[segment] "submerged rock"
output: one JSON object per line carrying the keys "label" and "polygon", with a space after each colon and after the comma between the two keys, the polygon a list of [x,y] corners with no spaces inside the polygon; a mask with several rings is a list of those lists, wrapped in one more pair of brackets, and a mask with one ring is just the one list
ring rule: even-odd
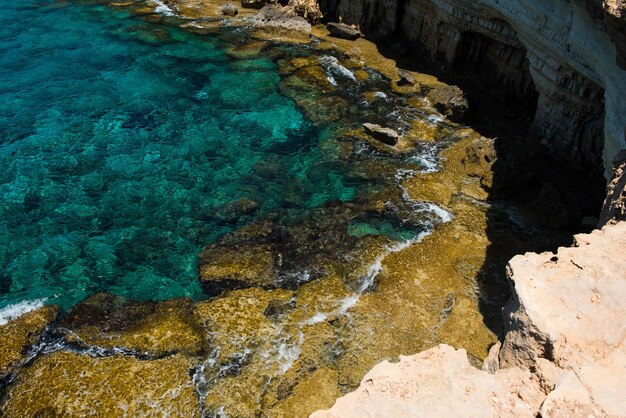
{"label": "submerged rock", "polygon": [[200,412],[197,397],[190,374],[191,366],[189,360],[180,355],[158,360],[142,361],[135,358],[116,355],[112,357],[98,358],[66,352],[56,352],[37,359],[32,365],[22,370],[17,379],[7,390],[6,401],[0,410],[0,415],[9,418],[13,417],[56,416],[153,416],[164,414],[173,416],[200,417]]}
{"label": "submerged rock", "polygon": [[36,343],[42,333],[56,318],[59,312],[58,306],[49,305],[27,313],[0,326],[0,380],[4,378],[14,371],[15,367],[19,365],[29,347]]}
{"label": "submerged rock", "polygon": [[352,40],[356,40],[362,36],[361,32],[357,29],[351,26],[341,23],[332,22],[328,23],[326,27],[330,33],[331,36],[343,39]]}
{"label": "submerged rock", "polygon": [[378,140],[386,144],[391,146],[395,146],[398,142],[399,136],[398,132],[390,128],[385,128],[379,125],[370,123],[364,123],[363,126],[365,130],[369,135]]}

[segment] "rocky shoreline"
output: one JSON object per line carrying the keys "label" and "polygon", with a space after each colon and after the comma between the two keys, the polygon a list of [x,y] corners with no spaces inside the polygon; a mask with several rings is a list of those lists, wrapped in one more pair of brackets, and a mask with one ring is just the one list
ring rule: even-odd
{"label": "rocky shoreline", "polygon": [[[416,245],[390,250],[388,242],[360,240],[346,249],[377,268],[375,276],[361,270],[369,266],[347,265],[348,274],[332,264],[330,256],[310,245],[302,248],[289,227],[258,223],[228,236],[202,252],[199,278],[209,294],[222,297],[197,303],[185,299],[140,303],[105,294],[93,295],[61,317],[56,307],[45,306],[0,326],[6,342],[0,346],[0,380],[5,391],[0,411],[4,415],[119,413],[147,415],[156,409],[186,416],[214,413],[219,416],[302,416],[327,407],[343,394],[332,409],[314,416],[391,416],[474,415],[570,416],[575,415],[620,416],[626,408],[615,389],[626,380],[624,326],[616,320],[626,310],[618,295],[624,291],[626,232],[624,201],[623,161],[616,161],[616,173],[601,218],[604,229],[575,237],[575,247],[512,258],[508,268],[513,293],[504,318],[480,304],[504,305],[509,294],[499,277],[509,257],[529,250],[551,249],[567,243],[567,228],[579,229],[590,209],[574,212],[566,193],[542,184],[522,201],[538,230],[523,231],[525,223],[492,200],[507,188],[522,190],[530,183],[519,179],[519,161],[498,150],[497,142],[453,123],[441,130],[416,121],[411,132],[428,141],[443,141],[440,171],[419,173],[401,182],[405,197],[382,195],[365,209],[370,213],[382,213],[385,201],[429,202],[445,208],[453,217]],[[293,2],[285,9],[229,9],[227,14],[221,1],[174,0],[162,5],[189,20],[181,26],[198,33],[210,33],[225,25],[254,27],[256,39],[308,42],[312,33],[320,42],[315,48],[344,52],[355,79],[368,77],[369,68],[391,79],[390,87],[396,94],[428,96],[429,107],[442,97],[439,113],[453,120],[457,111],[449,104],[463,96],[437,79],[416,71],[398,72],[397,62],[380,54],[375,43],[361,38],[355,41],[332,38],[323,26],[309,26],[325,15],[358,25],[365,35],[381,39],[410,27],[407,20],[398,23],[399,10],[408,11],[418,3],[393,1],[385,7],[364,8],[365,2]],[[613,156],[626,140],[615,133],[622,104],[609,98],[606,109],[569,107],[554,103],[581,103],[576,93],[595,100],[600,94],[593,81],[559,67],[541,95],[539,112],[531,130],[545,122],[542,133],[564,130],[579,140],[574,144],[548,133],[543,142],[568,164],[579,163],[593,170],[606,171]],[[299,252],[311,252],[331,273],[322,280],[277,286],[272,282],[284,266],[304,260]],[[480,33],[500,32],[496,39],[515,48],[528,45],[506,25],[494,26],[463,11],[440,4],[444,22],[459,19],[482,27]],[[295,83],[299,78],[321,89],[332,89],[318,63],[300,59],[282,67],[286,77]],[[351,219],[359,210],[346,205],[321,211],[310,229],[329,242],[335,220]],[[392,137],[397,154],[412,148],[412,139],[387,131],[384,141],[360,128],[345,135],[369,143],[376,151],[389,152],[387,141]],[[339,99],[321,105],[294,94],[295,101],[310,120],[346,105]],[[153,14],[155,5],[114,2],[113,7],[130,7],[156,21],[165,17]],[[383,363],[361,378],[380,359],[423,350],[441,342],[448,343],[401,360],[396,364]],[[607,89],[625,76],[612,68],[602,83]],[[264,47],[253,42],[231,54],[258,54]],[[589,126],[560,126],[565,113],[569,119],[586,119]],[[530,80],[506,79],[521,96]],[[604,148],[596,137],[600,114],[605,118]],[[336,301],[350,301],[357,293],[359,304],[336,307]],[[372,282],[360,291],[360,277],[371,276]],[[443,55],[459,47],[440,44]],[[427,43],[431,35],[422,32],[415,37]],[[557,232],[554,219],[567,219]],[[531,72],[534,81],[541,71],[535,66]],[[286,260],[274,258],[275,252],[288,255]],[[267,366],[272,355],[281,362]],[[278,348],[270,343],[278,337],[282,342]],[[249,207],[243,202],[234,211]],[[556,90],[555,79],[564,84]],[[448,134],[456,140],[445,143]]]}
{"label": "rocky shoreline", "polygon": [[514,257],[509,264],[509,278],[514,289],[513,297],[505,310],[508,330],[502,343],[494,346],[480,371],[470,366],[465,350],[442,345],[413,356],[403,357],[395,365],[387,362],[378,365],[363,378],[360,388],[337,401],[330,410],[313,414],[314,417],[401,416],[490,416],[565,417],[578,416],[611,417],[625,416],[626,404],[621,389],[626,377],[626,326],[621,319],[626,312],[626,304],[621,296],[625,292],[626,250],[626,222],[619,222],[587,234],[576,235],[574,247],[559,249],[557,253],[527,254]]}

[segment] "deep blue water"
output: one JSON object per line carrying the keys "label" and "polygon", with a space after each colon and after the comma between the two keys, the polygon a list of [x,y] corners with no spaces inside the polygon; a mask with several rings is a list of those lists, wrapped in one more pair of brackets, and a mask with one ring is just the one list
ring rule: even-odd
{"label": "deep blue water", "polygon": [[[196,278],[197,255],[203,247],[238,226],[284,207],[303,211],[331,201],[350,201],[358,192],[358,183],[345,180],[343,165],[320,144],[331,128],[309,123],[291,100],[279,93],[280,76],[271,58],[234,59],[224,52],[228,45],[217,37],[193,35],[173,25],[155,25],[130,16],[129,12],[95,5],[83,6],[24,0],[5,0],[0,18],[0,266],[0,308],[19,301],[44,298],[67,307],[95,292],[107,291],[139,299],[163,299],[180,296],[202,297]],[[258,203],[257,210],[233,214],[232,205],[244,197]]]}

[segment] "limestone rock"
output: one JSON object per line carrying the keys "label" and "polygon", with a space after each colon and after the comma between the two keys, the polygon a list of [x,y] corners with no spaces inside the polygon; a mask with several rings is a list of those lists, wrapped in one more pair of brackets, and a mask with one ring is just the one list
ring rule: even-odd
{"label": "limestone rock", "polygon": [[394,130],[390,128],[386,128],[376,124],[368,123],[364,123],[363,126],[367,134],[380,141],[388,145],[393,146],[397,144],[399,138],[399,134]]}
{"label": "limestone rock", "polygon": [[253,26],[270,34],[278,36],[289,34],[295,36],[299,34],[304,37],[310,36],[311,32],[311,25],[306,19],[296,14],[293,10],[288,7],[283,7],[275,5],[267,5],[260,10],[253,20]]}
{"label": "limestone rock", "polygon": [[69,339],[81,344],[106,348],[121,347],[154,356],[161,356],[172,353],[198,354],[204,350],[204,339],[196,327],[193,316],[193,300],[182,298],[158,302],[140,302],[109,294],[101,293],[92,296],[71,308],[59,324],[62,329],[67,329]]}
{"label": "limestone rock", "polygon": [[302,16],[304,18],[313,25],[317,24],[323,16],[318,3],[317,0],[289,0],[288,7],[295,12],[298,16]]}
{"label": "limestone rock", "polygon": [[28,350],[38,339],[41,334],[49,324],[55,320],[60,309],[52,304],[27,313],[3,325],[0,325],[0,380],[9,375],[20,362]]}
{"label": "limestone rock", "polygon": [[413,356],[401,356],[398,363],[383,362],[373,368],[363,379],[358,389],[339,399],[331,409],[314,413],[311,418],[384,417],[489,417],[500,416],[533,417],[543,398],[541,390],[531,379],[531,374],[517,368],[498,371],[495,375],[473,368],[468,361],[465,350],[458,350],[446,345],[440,346]]}
{"label": "limestone rock", "polygon": [[[607,176],[612,168],[611,161],[618,151],[625,148],[626,104],[625,96],[626,74],[623,69],[626,65],[626,14],[624,2],[619,0],[589,0],[585,2],[555,2],[536,0],[505,1],[489,0],[392,0],[381,2],[374,0],[324,0],[320,2],[326,18],[359,26],[367,36],[374,39],[404,38],[408,54],[419,54],[420,60],[431,58],[438,66],[453,71],[465,71],[472,76],[480,76],[481,70],[493,71],[492,78],[506,86],[515,97],[539,98],[532,131],[535,141],[560,161],[597,171],[605,167]],[[581,3],[593,4],[595,12],[590,14]],[[615,47],[621,68],[615,63]],[[606,25],[598,24],[597,19],[603,19]],[[472,69],[468,62],[476,64],[476,69]]]}
{"label": "limestone rock", "polygon": [[97,358],[61,351],[41,357],[28,367],[22,370],[18,377],[7,390],[6,400],[0,411],[0,415],[6,418],[32,416],[160,416],[164,414],[172,416],[199,417],[198,399],[190,376],[190,360],[178,355],[158,360],[142,361],[132,357],[117,356],[101,358]]}
{"label": "limestone rock", "polygon": [[469,106],[468,102],[464,95],[463,91],[459,88],[455,86],[442,86],[444,87],[437,88],[428,93],[427,97],[435,109],[452,121],[457,122],[461,122]]}
{"label": "limestone rock", "polygon": [[601,226],[611,222],[626,221],[626,150],[622,150],[614,159],[614,173],[613,178],[608,185],[607,190],[607,196],[601,213],[599,222]]}
{"label": "limestone rock", "polygon": [[239,11],[237,7],[233,4],[226,4],[220,7],[220,9],[223,15],[228,16],[235,16],[237,15]]}
{"label": "limestone rock", "polygon": [[416,81],[414,76],[409,71],[401,69],[399,69],[398,72],[399,80],[397,83],[398,86],[412,86],[416,84]]}
{"label": "limestone rock", "polygon": [[[529,254],[514,257],[509,264],[509,275],[515,289],[515,297],[507,308],[508,330],[499,356],[501,366],[518,366],[533,370],[542,359],[550,360],[565,372],[573,371],[575,376],[568,377],[569,383],[562,383],[561,393],[553,394],[554,400],[572,397],[572,402],[579,402],[584,411],[588,404],[597,410],[610,415],[621,415],[626,409],[626,400],[619,394],[626,378],[626,324],[622,319],[626,314],[626,302],[623,297],[626,291],[626,222],[621,222],[587,234],[575,236],[575,247],[560,248],[557,253]],[[549,408],[557,408],[557,402]],[[582,390],[586,395],[581,397]]]}
{"label": "limestone rock", "polygon": [[357,29],[351,26],[341,23],[332,22],[328,23],[326,27],[330,33],[331,36],[343,39],[352,40],[356,40],[362,36],[361,32]]}

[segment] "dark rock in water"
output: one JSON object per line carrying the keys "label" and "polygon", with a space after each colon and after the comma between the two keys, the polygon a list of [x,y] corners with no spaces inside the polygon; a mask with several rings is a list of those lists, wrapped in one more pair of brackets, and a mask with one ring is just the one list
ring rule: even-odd
{"label": "dark rock in water", "polygon": [[233,4],[226,4],[222,6],[221,5],[220,10],[223,15],[230,16],[235,16],[239,13],[238,7]]}
{"label": "dark rock in water", "polygon": [[217,207],[214,212],[207,216],[208,219],[215,219],[223,221],[231,222],[239,220],[243,216],[251,215],[259,208],[259,203],[249,198],[242,198]]}
{"label": "dark rock in water", "polygon": [[542,187],[536,199],[533,204],[534,210],[543,225],[548,228],[555,229],[563,229],[569,225],[569,214],[567,208],[564,204],[558,190],[551,183],[545,183]]}
{"label": "dark rock in water", "polygon": [[456,86],[446,86],[434,89],[426,96],[436,110],[453,122],[461,122],[469,107],[468,101],[464,96],[463,90]]}
{"label": "dark rock in water", "polygon": [[367,134],[380,141],[388,145],[393,146],[397,144],[399,138],[399,134],[394,130],[390,128],[385,128],[379,125],[370,123],[364,123],[363,126]]}
{"label": "dark rock in water", "polygon": [[332,22],[327,24],[327,28],[331,36],[343,39],[351,40],[355,40],[361,37],[362,33],[357,29],[351,26],[341,23]]}
{"label": "dark rock in water", "polygon": [[398,86],[412,86],[416,84],[416,81],[414,77],[409,71],[401,69],[398,70],[398,75],[400,79],[397,83]]}
{"label": "dark rock in water", "polygon": [[242,3],[242,7],[247,8],[260,9],[264,7],[266,3],[266,0],[242,0],[241,5]]}
{"label": "dark rock in water", "polygon": [[257,28],[271,31],[272,32],[278,32],[279,36],[283,32],[299,32],[307,35],[311,35],[311,25],[307,20],[300,16],[298,16],[291,8],[272,5],[267,5],[260,10],[253,20],[253,25]]}

